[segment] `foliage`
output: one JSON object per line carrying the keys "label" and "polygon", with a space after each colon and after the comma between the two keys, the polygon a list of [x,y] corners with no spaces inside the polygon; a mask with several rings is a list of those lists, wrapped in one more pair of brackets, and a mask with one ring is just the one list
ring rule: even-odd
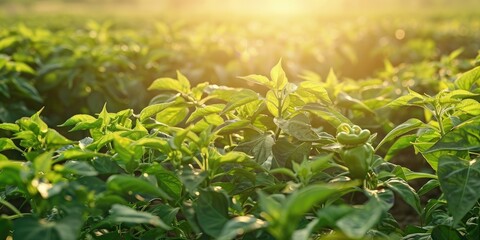
{"label": "foliage", "polygon": [[[390,102],[389,107],[415,106],[423,108],[431,116],[427,122],[412,118],[391,130],[376,146],[376,155],[363,159],[367,165],[366,175],[358,176],[344,153],[361,146],[375,144],[375,134],[352,123],[341,111],[327,90],[330,83],[308,80],[297,83],[289,82],[280,62],[271,69],[270,76],[250,75],[241,78],[265,88],[265,95],[243,88],[235,88],[204,83],[193,86],[179,71],[176,78],[159,78],[148,88],[159,93],[150,104],[138,113],[130,109],[112,113],[105,107],[98,115],[76,114],[60,125],[89,135],[79,140],[68,139],[46,124],[40,116],[42,109],[30,117],[22,117],[14,123],[1,123],[0,129],[11,133],[13,137],[0,139],[0,195],[2,232],[19,239],[36,239],[40,234],[47,239],[105,239],[116,238],[139,239],[291,239],[328,238],[360,239],[373,237],[379,239],[427,239],[448,234],[453,239],[474,239],[478,233],[478,187],[480,172],[477,162],[479,114],[471,105],[476,103],[479,67],[465,73],[451,84],[452,89],[442,91],[434,96],[422,95],[413,91]],[[385,160],[378,151],[396,138],[400,139],[390,146],[388,152],[411,145],[422,154],[435,172],[431,174],[413,171]],[[420,226],[402,228],[391,213],[396,196],[414,209],[422,220]],[[444,193],[423,205],[419,197],[438,187]],[[370,136],[354,143],[337,140],[342,133],[359,137],[363,131]],[[421,178],[430,180],[417,192],[408,182]],[[366,110],[361,107],[348,109],[353,116]],[[413,130],[418,132],[406,138],[397,138]]]}

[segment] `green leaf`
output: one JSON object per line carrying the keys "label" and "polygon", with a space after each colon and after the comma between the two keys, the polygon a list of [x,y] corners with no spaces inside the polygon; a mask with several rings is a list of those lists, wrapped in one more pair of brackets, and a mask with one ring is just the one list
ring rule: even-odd
{"label": "green leaf", "polygon": [[20,150],[14,143],[11,139],[7,138],[0,138],[0,152],[2,151],[14,149]]}
{"label": "green leaf", "polygon": [[27,81],[23,79],[17,78],[13,78],[11,81],[16,89],[25,97],[29,98],[39,103],[43,102],[43,100],[40,95],[38,91],[32,84]]}
{"label": "green leaf", "polygon": [[271,114],[275,117],[281,116],[280,115],[281,111],[280,106],[281,104],[279,99],[278,99],[274,90],[269,90],[266,95],[266,104],[267,108]]}
{"label": "green leaf", "polygon": [[98,173],[93,167],[85,162],[75,161],[68,161],[62,166],[64,167],[63,171],[67,171],[67,172],[82,176],[96,176]]}
{"label": "green leaf", "polygon": [[207,172],[199,170],[185,167],[178,175],[185,188],[190,194],[194,195],[197,191],[198,186],[203,183],[207,176]]}
{"label": "green leaf", "polygon": [[33,167],[38,175],[44,175],[51,171],[52,159],[53,155],[53,151],[49,151],[41,154],[36,157],[35,158],[33,161]]}
{"label": "green leaf", "polygon": [[291,167],[293,161],[300,162],[307,158],[310,152],[312,144],[308,142],[295,143],[291,143],[285,138],[279,138],[272,147],[272,152],[275,158],[276,162],[279,166],[273,166],[276,167]]}
{"label": "green leaf", "polygon": [[0,123],[0,129],[8,131],[17,132],[20,130],[19,126],[17,124],[9,123]]}
{"label": "green leaf", "polygon": [[159,217],[152,214],[148,212],[142,212],[123,205],[118,204],[114,204],[110,210],[110,215],[104,220],[108,222],[110,221],[114,223],[121,224],[147,224],[167,230],[171,230],[170,226],[166,225]]}
{"label": "green leaf", "polygon": [[148,182],[132,176],[124,175],[114,175],[109,177],[107,181],[107,189],[114,192],[118,192],[126,195],[139,194],[146,194],[150,195],[154,197],[160,197],[164,199],[170,200],[170,197],[163,190],[156,186]]}
{"label": "green leaf", "polygon": [[0,218],[0,239],[4,240],[5,239],[10,235],[10,231],[12,228],[12,224],[11,220],[3,218]]}
{"label": "green leaf", "polygon": [[167,108],[176,105],[174,104],[178,104],[179,101],[172,101],[174,102],[169,102],[156,104],[148,106],[141,111],[139,115],[139,118],[141,122],[145,122],[144,121],[152,116],[153,116]]}
{"label": "green leaf", "polygon": [[229,206],[227,198],[224,193],[211,190],[200,190],[200,194],[194,206],[195,211],[198,224],[206,234],[210,235],[216,239],[220,236],[222,229],[228,221],[228,208]]}
{"label": "green leaf", "polygon": [[420,128],[424,125],[423,122],[417,119],[413,118],[409,119],[403,123],[397,126],[388,133],[379,143],[376,147],[375,150],[376,151],[385,143],[394,139],[399,136],[416,129]]}
{"label": "green leaf", "polygon": [[175,126],[184,120],[187,115],[188,115],[189,111],[187,107],[183,105],[180,105],[176,106],[171,106],[157,113],[155,117],[156,120],[161,123],[170,126]]}
{"label": "green leaf", "polygon": [[304,81],[300,83],[299,88],[296,92],[305,100],[309,100],[306,102],[317,102],[317,100],[321,100],[323,102],[328,104],[332,104],[332,102],[330,98],[329,97],[328,93],[321,83],[312,81]]}
{"label": "green leaf", "polygon": [[319,117],[323,119],[336,128],[337,127],[342,123],[351,123],[350,119],[349,119],[344,116],[339,112],[333,108],[331,107],[323,106],[319,104],[306,104],[302,109],[310,112]]}
{"label": "green leaf", "polygon": [[148,167],[145,171],[146,174],[150,174],[155,176],[159,186],[165,192],[174,199],[180,199],[182,191],[182,183],[175,172],[169,171],[165,169],[160,165],[158,164],[154,164],[149,166]]}
{"label": "green leaf", "polygon": [[356,209],[352,212],[346,215],[337,221],[337,226],[348,238],[356,239],[364,237],[367,232],[378,223],[383,212],[382,209],[377,206],[377,202],[371,200],[365,205],[358,209]]}
{"label": "green leaf", "polygon": [[259,75],[247,75],[249,76],[239,77],[239,78],[261,85],[266,87],[271,88],[273,87],[273,83],[265,76]]}
{"label": "green leaf", "polygon": [[303,114],[299,114],[288,120],[280,119],[276,119],[276,124],[286,133],[292,136],[301,141],[317,141],[323,138],[312,129],[309,118]]}
{"label": "green leaf", "polygon": [[438,180],[436,179],[431,179],[421,187],[418,191],[418,195],[421,196],[425,195],[427,193],[433,189],[440,186],[440,184]]}
{"label": "green leaf", "polygon": [[416,140],[417,136],[414,134],[410,135],[405,135],[398,138],[397,139],[388,150],[384,158],[385,161],[389,161],[398,153],[402,150],[410,146],[412,146],[412,143]]}
{"label": "green leaf", "polygon": [[171,90],[179,92],[184,93],[184,88],[181,83],[177,80],[172,78],[161,78],[154,80],[152,84],[148,87],[148,90]]}
{"label": "green leaf", "polygon": [[190,91],[191,86],[189,81],[181,72],[177,70],[177,78],[182,87],[182,92],[185,93],[189,93]]}
{"label": "green leaf", "polygon": [[429,153],[437,151],[449,150],[458,151],[480,151],[480,118],[473,118],[455,127],[450,131],[445,134],[439,141],[435,143],[432,147],[425,151],[425,153]]}
{"label": "green leaf", "polygon": [[48,130],[45,137],[45,143],[50,146],[53,145],[68,145],[73,143],[74,142],[70,140],[63,136],[55,130],[53,129],[48,129]]}
{"label": "green leaf", "polygon": [[201,117],[204,117],[211,114],[216,114],[220,113],[225,106],[224,104],[211,104],[213,105],[208,105],[204,107],[198,108],[190,115],[186,122],[187,123],[189,123]]}
{"label": "green leaf", "polygon": [[438,225],[433,228],[431,235],[432,240],[465,240],[466,238],[460,234],[457,230],[449,226],[443,225]]}
{"label": "green leaf", "polygon": [[288,82],[288,80],[284,71],[282,67],[281,60],[279,60],[279,62],[271,69],[270,76],[275,90],[279,91],[284,89]]}
{"label": "green leaf", "polygon": [[454,82],[457,88],[469,91],[471,91],[478,87],[478,82],[480,79],[480,66],[463,73],[457,80],[456,78],[455,82]]}
{"label": "green leaf", "polygon": [[230,151],[232,152],[229,152],[219,158],[219,162],[223,164],[224,163],[241,163],[247,161],[251,159],[248,155],[242,152],[234,151]]}
{"label": "green leaf", "polygon": [[90,115],[84,114],[78,114],[76,115],[75,115],[66,120],[63,124],[59,125],[59,127],[69,126],[73,125],[77,125],[79,123],[85,122],[90,123],[95,122],[97,119],[94,117]]}
{"label": "green leaf", "polygon": [[480,162],[478,158],[471,161],[467,161],[454,156],[445,155],[440,158],[437,172],[441,188],[447,200],[448,209],[453,218],[455,224],[459,222],[465,215],[477,202],[480,197],[480,177]]}
{"label": "green leaf", "polygon": [[459,113],[469,114],[475,116],[480,115],[480,103],[477,101],[473,99],[463,99],[462,101],[455,106],[456,111]]}
{"label": "green leaf", "polygon": [[392,178],[386,181],[385,180],[385,185],[396,193],[409,205],[419,214],[420,214],[421,210],[420,200],[418,195],[412,187],[408,185],[408,183],[401,179],[397,178]]}
{"label": "green leaf", "polygon": [[27,216],[14,220],[13,233],[13,239],[32,240],[37,240],[41,236],[42,239],[57,240],[74,240],[79,239],[80,231],[83,224],[82,220],[81,211],[76,205],[64,210],[65,212],[64,217],[54,222],[48,221],[44,219],[38,219],[32,216]]}
{"label": "green leaf", "polygon": [[249,140],[241,143],[233,150],[243,152],[253,156],[256,162],[260,164],[264,163],[269,158],[272,156],[272,147],[275,142],[271,134],[264,134],[262,135],[258,135]]}
{"label": "green leaf", "polygon": [[229,220],[223,227],[221,233],[217,236],[217,240],[230,240],[235,239],[236,236],[242,235],[249,232],[264,228],[267,226],[267,222],[261,220],[252,216],[239,216]]}

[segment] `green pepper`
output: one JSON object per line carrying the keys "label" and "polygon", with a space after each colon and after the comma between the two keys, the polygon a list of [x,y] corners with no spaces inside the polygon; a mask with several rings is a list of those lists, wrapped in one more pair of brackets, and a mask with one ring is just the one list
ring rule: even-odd
{"label": "green pepper", "polygon": [[373,158],[374,149],[370,144],[367,143],[353,147],[346,147],[342,148],[340,152],[340,156],[343,161],[348,169],[349,169],[350,175],[353,179],[359,179],[363,180],[366,176]]}
{"label": "green pepper", "polygon": [[351,126],[347,123],[343,123],[338,126],[336,138],[338,142],[344,145],[353,145],[353,146],[362,144],[367,143],[369,139],[371,134],[369,130],[368,129],[364,129],[362,130],[359,126],[355,125]]}

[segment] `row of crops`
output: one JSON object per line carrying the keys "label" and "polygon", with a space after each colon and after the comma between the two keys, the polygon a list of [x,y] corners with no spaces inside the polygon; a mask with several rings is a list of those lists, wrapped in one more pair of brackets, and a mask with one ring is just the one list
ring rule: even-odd
{"label": "row of crops", "polygon": [[480,152],[480,42],[480,20],[470,17],[455,19],[445,17],[401,20],[366,18],[332,21],[321,19],[316,22],[302,21],[288,26],[265,21],[237,22],[205,22],[161,20],[155,22],[101,21],[84,23],[82,19],[68,18],[53,22],[33,19],[20,24],[7,20],[0,23],[0,185],[0,239],[322,239],[477,239],[480,234],[480,163],[476,161]]}

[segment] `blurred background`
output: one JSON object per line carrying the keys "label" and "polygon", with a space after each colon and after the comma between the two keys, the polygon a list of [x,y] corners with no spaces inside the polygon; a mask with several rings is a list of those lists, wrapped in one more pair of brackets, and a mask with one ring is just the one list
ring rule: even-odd
{"label": "blurred background", "polygon": [[[271,68],[281,59],[290,81],[294,82],[304,79],[324,80],[332,70],[341,81],[360,81],[378,84],[372,88],[396,87],[384,99],[394,98],[406,92],[408,88],[424,93],[433,93],[444,86],[444,81],[452,80],[460,73],[477,65],[480,46],[480,0],[362,0],[111,0],[0,0],[0,122],[13,121],[22,116],[28,116],[46,105],[43,114],[50,123],[57,124],[77,113],[98,113],[106,101],[111,111],[129,108],[139,111],[157,94],[147,90],[152,81],[161,77],[176,77],[177,69],[187,76],[193,85],[203,82],[230,86],[255,88],[237,77],[252,74],[268,75]],[[354,95],[358,89],[341,89]]]}

